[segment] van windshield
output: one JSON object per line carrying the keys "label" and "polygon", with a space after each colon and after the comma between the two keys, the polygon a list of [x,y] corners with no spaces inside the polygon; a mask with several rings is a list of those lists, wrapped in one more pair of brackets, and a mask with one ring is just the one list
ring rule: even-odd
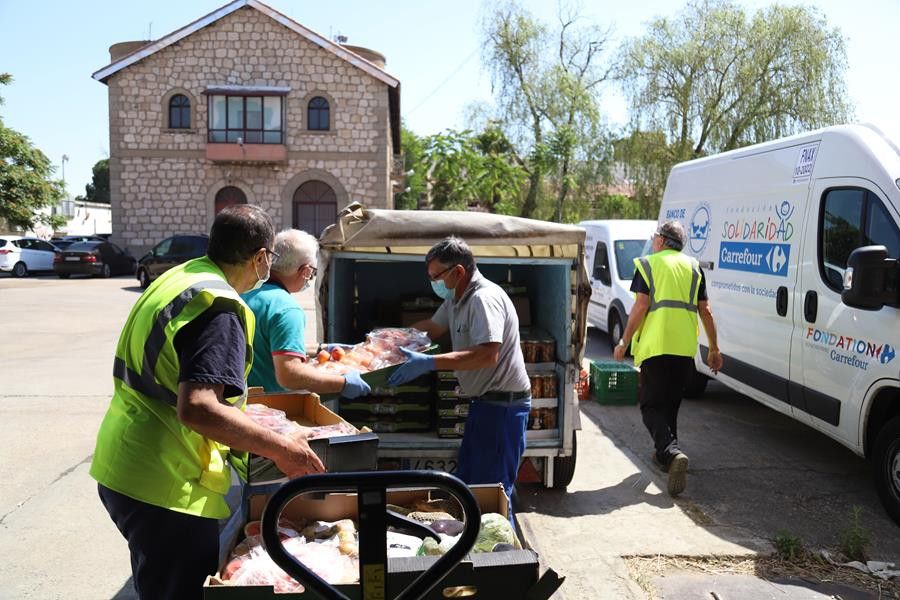
{"label": "van windshield", "polygon": [[643,255],[644,246],[648,240],[615,240],[615,252],[618,275],[621,280],[630,280],[634,277],[635,267],[633,261],[636,258]]}

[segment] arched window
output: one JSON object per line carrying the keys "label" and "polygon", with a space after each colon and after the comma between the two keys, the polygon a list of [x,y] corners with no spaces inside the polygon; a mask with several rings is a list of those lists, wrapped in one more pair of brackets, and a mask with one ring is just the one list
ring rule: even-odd
{"label": "arched window", "polygon": [[184,94],[175,94],[169,101],[169,129],[189,129],[191,126],[190,101]]}
{"label": "arched window", "polygon": [[308,130],[326,131],[330,129],[330,109],[328,100],[322,97],[317,96],[310,100],[308,106]]}
{"label": "arched window", "polygon": [[222,210],[227,207],[239,204],[246,204],[247,200],[246,196],[240,188],[233,186],[226,186],[218,191],[215,197],[215,203],[214,214],[218,214]]}
{"label": "arched window", "polygon": [[318,237],[324,228],[335,223],[337,214],[337,197],[333,189],[327,184],[318,180],[311,180],[299,185],[293,196],[293,226]]}

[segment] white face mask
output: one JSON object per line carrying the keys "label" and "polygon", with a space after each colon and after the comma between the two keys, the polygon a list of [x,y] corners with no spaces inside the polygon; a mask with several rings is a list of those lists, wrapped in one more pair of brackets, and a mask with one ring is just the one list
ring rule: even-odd
{"label": "white face mask", "polygon": [[256,262],[254,262],[254,269],[256,273],[258,279],[254,286],[252,287],[250,291],[254,291],[257,290],[269,279],[271,271],[271,265],[266,260],[267,268],[265,273],[265,277],[260,276]]}

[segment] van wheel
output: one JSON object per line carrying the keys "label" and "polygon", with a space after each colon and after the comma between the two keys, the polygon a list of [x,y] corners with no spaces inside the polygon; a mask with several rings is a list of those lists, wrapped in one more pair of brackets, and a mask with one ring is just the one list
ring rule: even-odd
{"label": "van wheel", "polygon": [[567,457],[557,457],[553,458],[553,489],[565,489],[571,482],[574,476],[577,454],[577,431],[573,431],[573,441],[572,454]]}
{"label": "van wheel", "polygon": [[150,284],[150,279],[146,269],[141,269],[138,273],[138,278],[139,284],[142,289],[146,289]]}
{"label": "van wheel", "polygon": [[875,484],[884,507],[894,521],[900,525],[900,415],[889,421],[881,430],[876,439],[873,455],[873,472],[875,479]]}
{"label": "van wheel", "polygon": [[27,267],[24,262],[19,261],[15,264],[12,271],[13,276],[18,278],[22,278],[28,276],[28,271]]}
{"label": "van wheel", "polygon": [[622,338],[624,331],[622,321],[617,310],[613,310],[610,314],[608,321],[608,328],[610,345],[613,350]]}
{"label": "van wheel", "polygon": [[704,395],[707,385],[709,381],[709,377],[697,371],[696,367],[692,364],[687,378],[685,382],[684,393],[684,398],[699,399]]}

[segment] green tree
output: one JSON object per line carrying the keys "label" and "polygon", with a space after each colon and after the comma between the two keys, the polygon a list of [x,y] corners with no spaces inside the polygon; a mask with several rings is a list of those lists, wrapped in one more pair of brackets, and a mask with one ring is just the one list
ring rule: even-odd
{"label": "green tree", "polygon": [[[10,226],[27,230],[39,223],[45,223],[53,227],[59,227],[65,221],[60,217],[42,213],[41,209],[53,207],[64,197],[64,189],[62,183],[51,178],[54,169],[46,155],[32,145],[27,137],[8,127],[0,120],[0,218]],[[10,74],[0,73],[0,85],[8,85],[13,80]]]}
{"label": "green tree", "polygon": [[657,219],[661,200],[668,174],[676,160],[676,149],[667,142],[665,133],[660,131],[634,131],[629,135],[613,142],[615,162],[622,166],[624,175],[633,189],[634,214],[630,218]]}
{"label": "green tree", "polygon": [[77,199],[92,202],[110,204],[109,170],[108,159],[101,159],[95,163],[92,170],[93,172],[91,183],[86,184],[85,189],[86,192],[84,196],[78,196]]}
{"label": "green tree", "polygon": [[610,68],[603,69],[601,64],[610,33],[591,26],[580,26],[577,11],[560,8],[558,28],[552,30],[538,21],[513,0],[494,6],[486,18],[483,44],[485,61],[491,73],[498,113],[497,122],[513,143],[516,160],[527,175],[527,188],[521,211],[523,217],[539,216],[542,196],[552,196],[549,217],[561,222],[567,214],[566,202],[585,182],[584,174],[596,171],[608,156],[607,148],[595,142],[603,138],[597,97],[600,87],[610,74]]}
{"label": "green tree", "polygon": [[422,140],[422,151],[419,159],[411,168],[424,184],[424,192],[419,201],[419,207],[446,210],[462,210],[472,206],[479,206],[494,212],[509,213],[514,206],[525,177],[525,172],[507,153],[508,143],[499,131],[489,130],[477,136],[468,131],[458,132],[449,130],[444,133],[428,136]]}
{"label": "green tree", "polygon": [[772,5],[749,16],[739,5],[728,0],[693,0],[677,17],[653,19],[645,35],[627,42],[623,47],[619,75],[631,104],[635,130],[663,130],[674,149],[676,162],[781,137],[799,131],[846,121],[851,113],[844,79],[847,63],[843,37],[837,28],[830,28],[824,16],[814,7]]}

